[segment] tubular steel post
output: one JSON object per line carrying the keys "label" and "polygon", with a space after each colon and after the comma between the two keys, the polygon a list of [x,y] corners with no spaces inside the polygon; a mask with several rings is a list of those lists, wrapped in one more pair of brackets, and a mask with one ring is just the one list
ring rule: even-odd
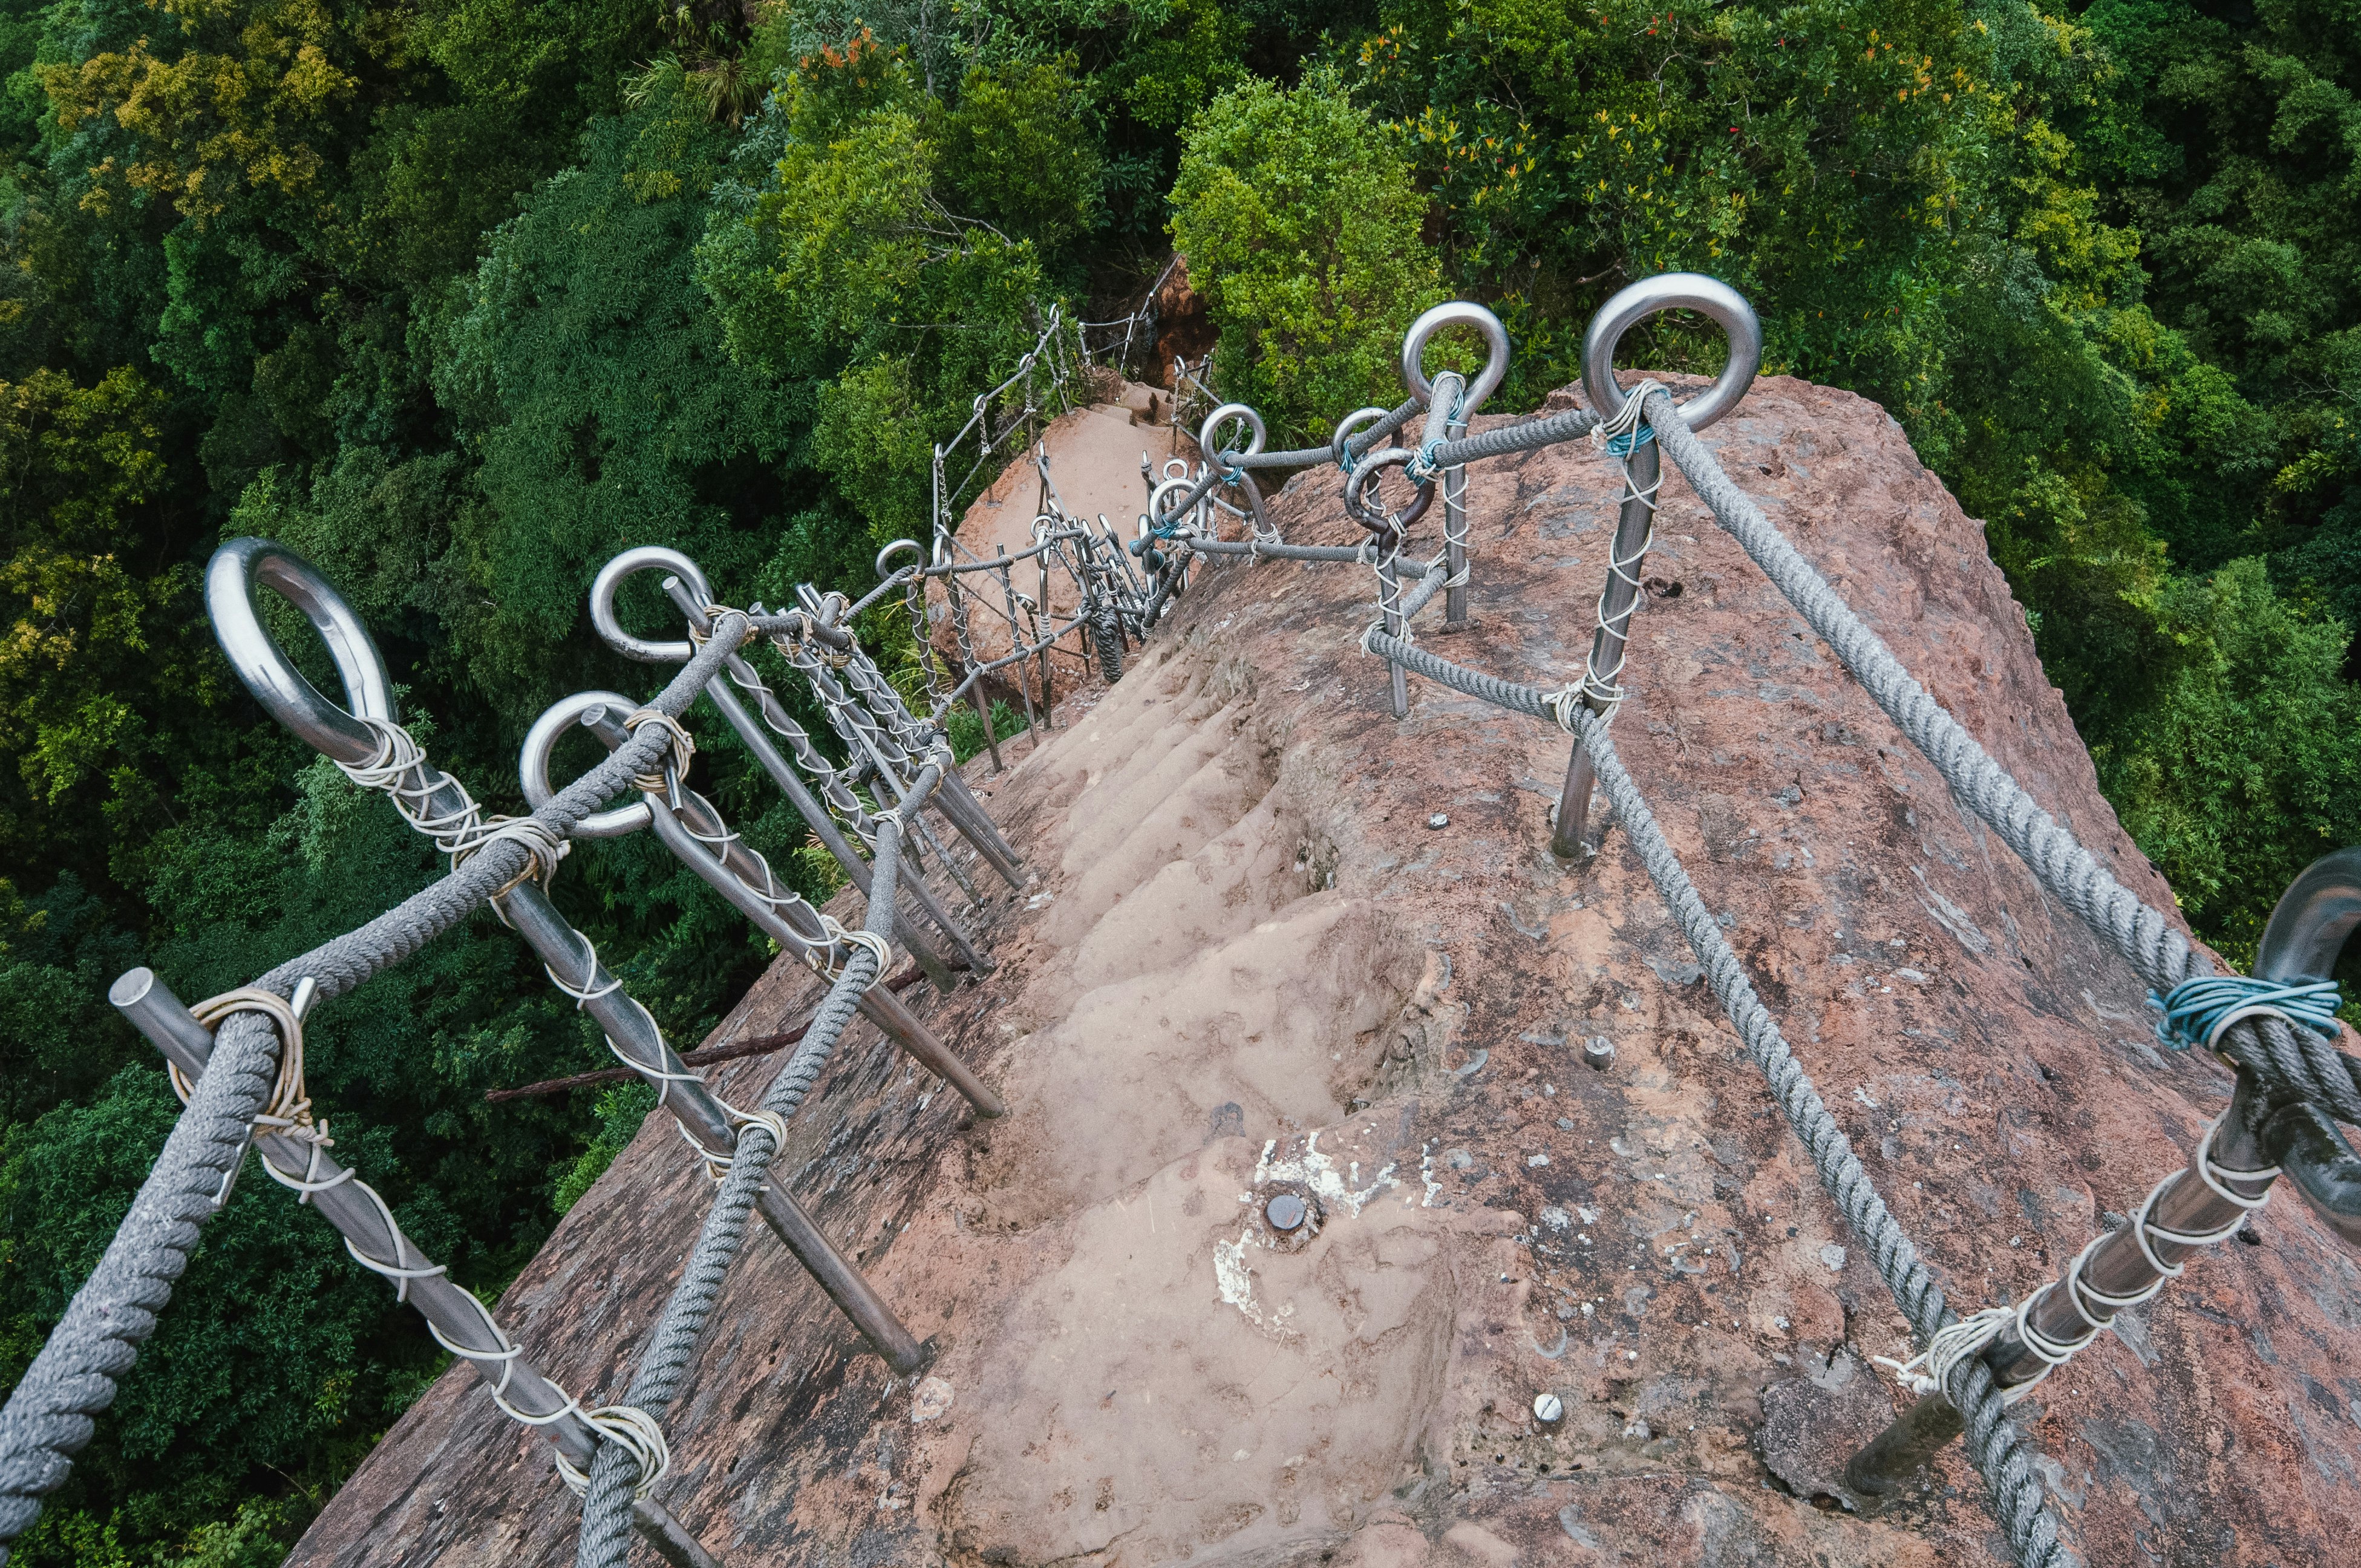
{"label": "tubular steel post", "polygon": [[[1742,399],[1760,365],[1763,336],[1759,320],[1746,301],[1724,282],[1699,274],[1674,273],[1641,280],[1620,291],[1601,306],[1587,328],[1582,356],[1584,392],[1590,410],[1614,422],[1627,401],[1614,373],[1614,354],[1623,334],[1642,319],[1670,310],[1696,310],[1723,327],[1730,353],[1723,369],[1708,390],[1678,406],[1678,413],[1688,429],[1700,432],[1725,415]],[[1628,621],[1639,595],[1643,550],[1661,471],[1661,454],[1654,440],[1640,442],[1626,460],[1627,495],[1620,510],[1586,684],[1586,707],[1603,712],[1608,702],[1591,688],[1596,681],[1613,682],[1627,642]],[[1582,857],[1594,776],[1588,755],[1578,743],[1573,748],[1552,839],[1553,853],[1567,860]]]}
{"label": "tubular steel post", "polygon": [[[1465,437],[1474,412],[1505,379],[1511,351],[1506,327],[1491,311],[1470,302],[1458,301],[1441,303],[1422,313],[1406,333],[1399,368],[1405,389],[1428,406],[1424,435],[1455,442]],[[1466,567],[1466,478],[1464,465],[1445,468],[1440,476],[1444,509],[1445,557],[1448,564],[1445,630],[1463,630],[1467,620]],[[1487,360],[1472,383],[1456,372],[1441,373],[1430,380],[1423,369],[1424,348],[1438,333],[1449,327],[1470,328],[1484,341]]]}
{"label": "tubular steel post", "polygon": [[[2193,1151],[2189,1166],[2167,1178],[2125,1226],[2108,1234],[2043,1292],[2026,1316],[2034,1333],[2051,1346],[2079,1347],[2110,1326],[2121,1306],[2147,1299],[2191,1255],[2234,1233],[2240,1219],[2259,1207],[2283,1169],[2302,1199],[2348,1244],[2361,1245],[2361,1192],[2356,1191],[2353,1155],[2332,1123],[2316,1134],[2307,1121],[2326,1119],[2309,1106],[2266,1103],[2252,1074],[2241,1069],[2230,1108]],[[2361,922],[2361,850],[2347,849],[2323,857],[2300,873],[2278,902],[2259,945],[2253,977],[2283,986],[2329,981],[2345,942]],[[1963,1429],[1960,1415],[1942,1393],[1924,1397],[1847,1463],[1846,1485],[1867,1500],[1881,1500],[1899,1489]],[[2052,1365],[2009,1329],[1981,1354],[1997,1387],[2005,1389],[2035,1382]],[[2266,1014],[2229,1021],[2225,1032],[2252,1060],[2265,1056],[2255,1040],[2235,1038],[2266,1026],[2296,1027]]]}
{"label": "tubular steel post", "polygon": [[[733,651],[725,660],[722,672],[729,679],[708,682],[707,695],[865,898],[872,882],[868,864],[840,831],[832,817],[781,754],[772,738],[752,721],[737,694],[741,691],[755,699],[764,726],[794,747],[826,789],[833,784],[833,773],[741,654]],[[626,632],[616,617],[613,598],[621,582],[640,570],[668,572],[664,589],[697,635],[708,635],[710,589],[695,563],[678,552],[661,547],[642,547],[621,553],[601,567],[589,596],[592,622],[603,641],[623,655],[642,663],[664,663],[686,660],[695,646],[690,641],[652,641]],[[983,971],[991,969],[922,878],[907,878],[913,900],[943,932],[968,968]],[[933,948],[896,908],[896,934],[925,968]],[[947,976],[935,975],[938,987],[947,987]]]}
{"label": "tubular steel post", "polygon": [[[1013,646],[1016,645],[1022,635],[1019,615],[1005,545],[998,546],[997,553],[1001,560],[998,576],[1006,608]],[[1032,735],[1034,750],[1038,750],[1040,743],[1040,730],[1030,691],[1031,683],[1027,669],[1029,660],[1018,658],[1014,664],[1027,717],[1028,733]]]}
{"label": "tubular steel post", "polygon": [[[277,647],[252,606],[252,584],[269,585],[304,610],[322,631],[344,677],[347,699],[386,724],[394,723],[390,682],[364,623],[320,574],[293,553],[265,541],[245,540],[224,546],[208,567],[208,600],[218,638],[240,678],[275,717],[324,754],[349,764],[368,764],[378,754],[379,734],[317,692]],[[598,1023],[624,1061],[658,1087],[660,1099],[701,1148],[725,1153],[735,1146],[736,1130],[699,1076],[686,1069],[649,1016],[598,959],[593,945],[564,919],[534,880],[527,878],[490,902],[544,960],[553,981]],[[916,1341],[776,1183],[757,1200],[773,1230],[897,1373],[907,1374],[926,1360]],[[456,823],[469,818],[477,807],[457,781],[440,769],[418,822]],[[422,760],[416,767],[423,780],[432,765]]]}
{"label": "tubular steel post", "polygon": [[[944,587],[950,605],[957,641],[972,672],[976,663],[972,647],[972,638],[964,598],[959,581],[960,573],[954,570],[944,574]],[[983,683],[979,681],[971,689],[970,696],[982,724],[994,773],[1005,771],[983,689]]]}
{"label": "tubular steel post", "polygon": [[[650,1015],[622,992],[620,981],[598,959],[591,945],[563,919],[533,883],[526,883],[501,901],[502,913],[548,966],[560,989],[583,999],[581,1004],[637,1070],[657,1086],[664,1106],[700,1147],[724,1152],[735,1146],[736,1132],[722,1106],[697,1075],[686,1069],[658,1033]],[[771,1183],[757,1199],[759,1210],[778,1237],[889,1365],[905,1376],[925,1363],[917,1342],[778,1182]]]}
{"label": "tubular steel post", "polygon": [[[911,765],[908,742],[922,747],[931,743],[935,727],[919,723],[884,674],[849,630],[833,625],[830,619],[844,603],[838,596],[817,597],[807,587],[797,590],[808,601],[806,612],[817,633],[841,651],[846,681],[870,718],[858,739],[880,768],[882,775],[898,781],[907,777]],[[936,813],[965,837],[1016,885],[1022,885],[1016,869],[1016,855],[960,776],[953,773],[931,803]],[[840,701],[848,695],[835,686],[816,664],[806,672],[824,697]],[[668,580],[665,588],[678,605],[694,602],[686,585]],[[931,844],[931,837],[921,823],[914,829]],[[895,782],[897,795],[907,786]]]}
{"label": "tubular steel post", "polygon": [[[713,695],[717,705],[763,767],[785,792],[789,785],[809,796],[801,777],[764,732],[764,727],[792,737],[791,744],[808,746],[808,738],[755,672],[741,659],[725,664],[741,689],[754,696],[763,722],[758,726],[747,715],[734,692],[725,704],[718,692]],[[905,867],[900,884],[953,947],[963,968],[988,973],[994,966],[954,918],[933,888],[911,868]],[[847,844],[822,806],[820,820],[829,823],[823,842],[831,837],[845,846],[844,864],[851,879],[866,899],[871,890],[871,867]],[[919,954],[897,909],[897,933],[915,957]]]}
{"label": "tubular steel post", "polygon": [[[1964,1429],[1964,1419],[1945,1395],[1934,1392],[1921,1398],[1848,1461],[1844,1473],[1847,1486],[1872,1504],[1893,1497]],[[2219,1231],[2246,1213],[2250,1208],[2214,1192],[2199,1170],[2200,1153],[2176,1176],[2149,1211],[2147,1247],[2158,1261],[2175,1267],[2204,1248],[2165,1239],[2161,1231],[2198,1236]],[[2084,1263],[2081,1277],[2092,1294],[2122,1299],[2140,1299],[2167,1277],[2154,1266],[2135,1232],[2143,1221],[2108,1234]],[[2229,1190],[2246,1199],[2261,1199],[2277,1177],[2245,1125],[2247,1097],[2243,1081],[2215,1148],[2215,1174]],[[2101,1322],[2084,1311],[2081,1292],[2062,1284],[2046,1292],[2027,1316],[2034,1331],[2051,1344],[2081,1344],[2114,1321],[2110,1311]],[[1981,1355],[1999,1389],[2005,1390],[2035,1382],[2052,1365],[2009,1330]],[[2258,1172],[2250,1179],[2235,1175],[2245,1169]]]}
{"label": "tubular steel post", "polygon": [[[928,802],[929,808],[949,822],[979,850],[1015,888],[1023,886],[1021,859],[956,768],[945,772],[939,788]],[[855,641],[845,670],[863,701],[896,735],[906,768],[933,743],[938,727],[917,718],[873,658]],[[1012,652],[1016,645],[1012,625]]]}
{"label": "tubular steel post", "polygon": [[[864,759],[875,776],[878,796],[882,801],[889,792],[897,805],[907,795],[907,784],[895,762],[907,760],[897,743],[884,733],[867,708],[857,704],[829,673],[822,662],[807,651],[788,655],[819,697],[832,726],[851,756]],[[922,814],[914,814],[907,825],[914,839],[939,856],[942,867],[972,903],[983,902],[972,882],[930,832]]]}
{"label": "tubular steel post", "polygon": [[[708,685],[707,696],[763,770],[782,789],[792,806],[865,899],[870,894],[870,868],[843,836],[834,821],[726,682],[719,679]],[[897,905],[895,928],[896,937],[940,992],[948,994],[957,984],[945,961],[917,927]],[[920,878],[907,877],[915,901],[944,931],[968,969],[981,969],[972,944]]]}
{"label": "tubular steel post", "polygon": [[[824,928],[800,929],[781,915],[774,900],[775,885],[766,864],[739,841],[717,809],[699,793],[681,786],[676,803],[661,791],[642,791],[654,833],[669,850],[789,953],[828,946]],[[858,1010],[917,1063],[952,1085],[984,1118],[1004,1115],[1005,1105],[892,991],[872,986],[860,999]],[[611,751],[628,741],[620,708],[593,707],[581,719]],[[799,896],[791,906],[808,916],[817,916]]]}
{"label": "tubular steel post", "polygon": [[[1399,610],[1402,580],[1399,539],[1394,552],[1379,568],[1388,584],[1385,622],[1387,632],[1399,637],[1404,629],[1404,620]],[[1399,721],[1408,718],[1409,707],[1406,673],[1400,665],[1389,663],[1389,698],[1392,717]]]}
{"label": "tubular steel post", "polygon": [[[1610,549],[1610,565],[1601,599],[1588,666],[1595,672],[1619,670],[1626,654],[1629,625],[1640,596],[1640,576],[1654,513],[1653,494],[1661,475],[1661,455],[1654,441],[1642,442],[1625,462],[1631,477]],[[1589,852],[1584,841],[1595,777],[1587,751],[1576,743],[1570,758],[1551,845],[1554,853],[1564,859],[1577,859]],[[1604,711],[1607,703],[1595,694],[1586,694],[1584,705],[1595,712]]]}
{"label": "tubular steel post", "polygon": [[[273,1132],[258,1132],[254,1140],[258,1155],[345,1237],[356,1255],[391,1268],[401,1299],[417,1310],[496,1394],[545,1435],[577,1470],[587,1474],[599,1440],[570,1398],[521,1354],[478,1298],[452,1281],[390,1223],[390,1213],[345,1168],[317,1145]],[[193,1084],[205,1071],[214,1043],[213,1035],[150,970],[137,967],[111,986],[108,1000]],[[659,1502],[642,1498],[634,1508],[634,1525],[660,1555],[675,1568],[721,1568]]]}
{"label": "tubular steel post", "polygon": [[[1445,468],[1441,476],[1449,579],[1445,602],[1445,630],[1458,630],[1466,627],[1468,593],[1465,577],[1467,566],[1466,539],[1467,519],[1466,501],[1467,480],[1465,465]],[[1444,432],[1446,440],[1463,439],[1469,422],[1463,416],[1448,420]]]}

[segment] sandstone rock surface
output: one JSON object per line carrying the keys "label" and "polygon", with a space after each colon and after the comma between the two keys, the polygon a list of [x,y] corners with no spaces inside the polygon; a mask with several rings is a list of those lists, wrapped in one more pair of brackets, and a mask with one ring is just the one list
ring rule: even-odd
{"label": "sandstone rock surface", "polygon": [[[1012,1102],[1005,1121],[977,1125],[861,1025],[799,1120],[781,1169],[939,1358],[918,1386],[891,1381],[764,1234],[749,1239],[686,1395],[665,1415],[676,1462],[664,1500],[730,1565],[888,1564],[1430,1568],[1582,1563],[1979,1566],[2005,1560],[1975,1477],[1955,1449],[1903,1506],[1864,1520],[1788,1491],[1760,1451],[1766,1393],[1805,1379],[1858,1421],[1899,1405],[1869,1358],[1905,1353],[1902,1322],[1765,1093],[1620,834],[1580,868],[1549,856],[1547,814],[1567,751],[1555,731],[1416,682],[1408,722],[1389,717],[1382,670],[1356,650],[1373,587],[1360,568],[1269,565],[1209,572],[1120,685],[1070,696],[1062,728],[979,785],[1038,879],[979,918],[999,970],[934,1007],[933,1021]],[[2227,1099],[2221,1069],[2156,1047],[2138,985],[1949,794],[1672,476],[1617,730],[1626,762],[1886,1198],[1963,1310],[2032,1288],[2170,1168]],[[2361,1271],[2296,1202],[2281,1202],[2022,1406],[2076,1544],[2092,1564],[2331,1564],[2361,1555],[2361,1370],[2352,1354]],[[1706,440],[1943,703],[2145,897],[2169,895],[2119,828],[1982,537],[1878,409],[1849,395],[1771,378]],[[569,1563],[575,1515],[538,1440],[504,1420],[461,1367],[409,1411],[315,1523],[291,1564]],[[653,1120],[508,1293],[503,1321],[588,1405],[617,1397],[706,1207],[707,1179]],[[1474,625],[1433,642],[1454,658],[1521,679],[1565,680],[1586,647],[1619,487],[1587,444],[1474,469]],[[1274,509],[1291,539],[1346,541],[1332,474],[1308,475]],[[808,980],[776,970],[720,1033],[770,1029],[810,1001]],[[1309,1198],[1313,1220],[1284,1234],[1261,1216],[1274,1192]],[[720,1069],[724,1093],[749,1102],[776,1061]],[[1611,1068],[1582,1064],[1588,1036],[1615,1042]],[[1542,1392],[1565,1404],[1554,1429],[1532,1419]]]}

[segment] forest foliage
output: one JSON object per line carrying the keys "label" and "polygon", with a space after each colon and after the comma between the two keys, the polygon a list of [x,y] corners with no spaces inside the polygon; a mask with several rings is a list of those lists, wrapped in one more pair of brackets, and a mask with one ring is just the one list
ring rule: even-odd
{"label": "forest foliage", "polygon": [[[924,526],[929,451],[1029,343],[1052,302],[1101,317],[1130,307],[1177,242],[1223,333],[1216,375],[1302,438],[1351,407],[1396,400],[1391,346],[1419,307],[1457,294],[1490,302],[1520,347],[1497,408],[1527,408],[1569,379],[1590,310],[1629,279],[1682,267],[1728,278],[1763,311],[1767,366],[1873,397],[1979,518],[2124,819],[2204,935],[2239,952],[2295,868],[2361,836],[2361,0],[0,0],[0,1363],[13,1382],[105,1242],[177,1109],[152,1056],[103,1003],[112,976],[144,961],[188,998],[228,988],[425,883],[436,866],[400,821],[263,719],[214,651],[196,590],[210,549],[236,532],[274,534],[322,564],[373,624],[422,740],[495,808],[515,809],[514,747],[545,702],[584,684],[646,689],[588,634],[583,593],[596,565],[628,543],[672,543],[737,598],[783,600],[798,581],[860,586],[877,544]],[[217,1221],[99,1435],[16,1560],[96,1568],[271,1563],[444,1359],[386,1290],[267,1182],[247,1181]],[[644,1090],[487,1105],[484,1090],[593,1066],[604,1050],[510,934],[487,916],[318,1016],[309,1071],[340,1143],[424,1248],[488,1295],[511,1277],[645,1114]],[[676,1039],[698,1037],[767,961],[767,948],[652,845],[622,839],[569,859],[558,899]],[[776,864],[817,877],[785,812],[721,736],[708,737],[711,791]],[[1634,335],[1626,361],[1712,369],[1712,334],[1667,321]]]}

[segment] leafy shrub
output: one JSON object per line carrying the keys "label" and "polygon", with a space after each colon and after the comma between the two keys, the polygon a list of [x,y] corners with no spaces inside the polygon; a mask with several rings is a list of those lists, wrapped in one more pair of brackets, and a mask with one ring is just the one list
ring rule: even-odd
{"label": "leafy shrub", "polygon": [[1222,334],[1214,367],[1225,396],[1257,405],[1279,432],[1295,438],[1323,437],[1341,414],[1366,404],[1397,402],[1402,394],[1395,367],[1403,333],[1417,313],[1444,296],[1439,260],[1419,236],[1424,203],[1390,141],[1351,100],[1334,72],[1315,72],[1291,91],[1254,80],[1223,94],[1189,124],[1174,192],[1171,233]]}

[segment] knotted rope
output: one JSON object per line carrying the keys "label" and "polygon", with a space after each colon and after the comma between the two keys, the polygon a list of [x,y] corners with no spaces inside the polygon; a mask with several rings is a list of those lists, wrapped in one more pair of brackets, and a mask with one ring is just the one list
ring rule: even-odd
{"label": "knotted rope", "polygon": [[[324,1147],[334,1145],[324,1120],[315,1124],[304,1078],[303,1035],[301,1018],[289,1000],[259,987],[242,987],[209,999],[190,1009],[192,1016],[209,1030],[215,1030],[228,1017],[240,1013],[258,1014],[270,1021],[281,1040],[277,1073],[269,1097],[249,1125]],[[167,1058],[168,1076],[178,1099],[186,1107],[195,1091],[178,1065]],[[226,1179],[215,1206],[226,1201],[231,1183]]]}
{"label": "knotted rope", "polygon": [[2341,1036],[2337,1016],[2342,1001],[2337,984],[2332,981],[2290,985],[2239,975],[2191,976],[2161,996],[2151,991],[2148,1000],[2162,1014],[2156,1029],[2158,1039],[2178,1050],[2195,1045],[2213,1050],[2230,1027],[2248,1018],[2276,1017],[2334,1041]]}
{"label": "knotted rope", "polygon": [[[65,1482],[71,1458],[91,1439],[93,1415],[107,1407],[171,1294],[228,1173],[244,1154],[253,1119],[269,1103],[278,1078],[278,1036],[262,1015],[238,1010],[218,1025],[213,1057],[112,1241],[0,1412],[0,1543],[17,1539],[38,1519],[42,1498]],[[537,855],[522,834],[487,836],[469,860],[390,911],[272,970],[256,981],[257,989],[287,993],[306,976],[315,981],[321,1002],[342,995],[423,945],[536,869]],[[533,815],[559,840],[654,759],[658,740],[651,734],[634,738]],[[686,709],[748,630],[741,616],[676,674],[653,705],[675,715]]]}

